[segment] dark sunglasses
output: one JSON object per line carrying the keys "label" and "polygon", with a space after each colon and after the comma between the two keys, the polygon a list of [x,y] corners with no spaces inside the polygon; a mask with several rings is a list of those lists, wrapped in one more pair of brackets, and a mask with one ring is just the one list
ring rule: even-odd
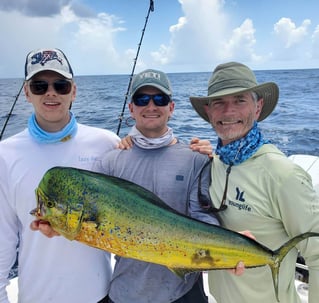
{"label": "dark sunglasses", "polygon": [[64,79],[60,79],[58,80],[57,80],[52,83],[48,83],[47,81],[41,80],[35,80],[31,81],[29,85],[30,87],[31,92],[36,95],[42,95],[46,93],[48,89],[49,85],[53,84],[54,89],[58,94],[65,95],[70,93],[71,92],[72,84],[70,81]]}
{"label": "dark sunglasses", "polygon": [[171,100],[170,96],[169,96],[165,94],[157,94],[153,95],[145,94],[135,94],[132,99],[134,104],[137,106],[146,106],[149,104],[150,100],[154,100],[153,101],[156,106],[167,106]]}

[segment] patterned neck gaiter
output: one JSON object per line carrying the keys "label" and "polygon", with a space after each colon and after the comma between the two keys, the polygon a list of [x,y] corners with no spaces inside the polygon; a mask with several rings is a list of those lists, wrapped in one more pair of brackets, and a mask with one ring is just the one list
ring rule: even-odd
{"label": "patterned neck gaiter", "polygon": [[141,148],[146,149],[155,149],[170,145],[174,139],[175,138],[173,132],[172,128],[168,128],[167,132],[162,135],[161,137],[155,138],[151,138],[145,137],[134,125],[129,133],[129,137],[130,135],[134,144],[135,144]]}
{"label": "patterned neck gaiter", "polygon": [[221,139],[218,139],[218,141],[215,153],[219,156],[221,161],[226,164],[231,166],[240,164],[249,158],[264,144],[270,143],[270,141],[264,139],[260,131],[257,126],[257,122],[255,121],[252,129],[248,132],[246,136],[238,140],[232,142],[222,147]]}

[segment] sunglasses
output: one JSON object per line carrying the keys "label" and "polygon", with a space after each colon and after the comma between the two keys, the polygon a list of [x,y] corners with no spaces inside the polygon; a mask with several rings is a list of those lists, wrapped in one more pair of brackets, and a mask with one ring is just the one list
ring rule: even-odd
{"label": "sunglasses", "polygon": [[[222,200],[219,208],[217,208],[213,207],[213,204],[210,198],[209,194],[206,193],[207,189],[211,184],[210,169],[211,171],[211,163],[214,159],[212,157],[204,166],[201,170],[200,173],[198,183],[198,199],[200,204],[202,208],[209,212],[216,213],[223,211],[227,209],[226,200],[227,200],[228,182],[230,171],[231,173],[232,164],[230,164],[226,170],[226,178],[224,190]],[[202,175],[205,171],[207,172],[203,175],[209,176],[209,182],[203,186],[202,181]],[[202,191],[202,188],[206,188],[205,192]]]}
{"label": "sunglasses", "polygon": [[133,103],[137,106],[146,106],[149,104],[150,100],[154,100],[153,101],[156,106],[167,106],[171,100],[170,96],[169,96],[165,94],[157,94],[153,95],[145,94],[136,94],[138,95],[134,95],[132,99]]}
{"label": "sunglasses", "polygon": [[57,80],[52,83],[48,83],[47,81],[41,80],[35,80],[31,81],[29,85],[30,87],[31,92],[35,95],[42,95],[46,93],[48,89],[49,85],[51,85],[52,84],[56,93],[63,95],[69,94],[71,92],[72,84],[70,81],[64,79],[60,79],[58,80]]}

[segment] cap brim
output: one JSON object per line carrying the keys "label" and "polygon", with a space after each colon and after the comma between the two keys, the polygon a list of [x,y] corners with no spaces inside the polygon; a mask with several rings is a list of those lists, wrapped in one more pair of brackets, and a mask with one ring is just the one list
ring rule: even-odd
{"label": "cap brim", "polygon": [[279,89],[276,83],[272,82],[268,82],[251,88],[230,88],[226,89],[205,97],[197,97],[191,96],[190,99],[192,105],[195,110],[202,118],[208,122],[210,122],[205,110],[204,106],[209,104],[210,100],[231,95],[252,91],[256,92],[258,96],[263,98],[264,102],[262,110],[258,119],[258,121],[261,121],[271,114],[275,107],[278,101],[279,95]]}
{"label": "cap brim", "polygon": [[144,83],[139,86],[135,88],[135,89],[131,94],[131,96],[135,96],[134,95],[137,91],[143,87],[150,86],[150,87],[154,87],[158,89],[165,94],[169,96],[173,95],[172,94],[171,91],[160,85],[152,83]]}
{"label": "cap brim", "polygon": [[46,68],[48,69],[33,71],[35,72],[30,72],[25,79],[25,80],[29,80],[30,79],[37,74],[41,72],[48,71],[52,71],[57,73],[61,75],[67,79],[72,79],[73,77],[74,76],[70,73],[59,70],[57,70],[53,68]]}

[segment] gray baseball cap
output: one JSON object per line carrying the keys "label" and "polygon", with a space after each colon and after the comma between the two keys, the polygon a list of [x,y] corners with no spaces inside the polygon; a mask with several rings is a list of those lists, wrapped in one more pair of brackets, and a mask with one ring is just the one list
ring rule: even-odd
{"label": "gray baseball cap", "polygon": [[130,92],[130,96],[133,97],[136,92],[141,88],[145,86],[150,86],[158,88],[161,91],[165,94],[171,96],[172,94],[172,90],[170,82],[167,76],[164,72],[157,70],[151,69],[147,69],[135,75],[134,76],[131,85]]}

